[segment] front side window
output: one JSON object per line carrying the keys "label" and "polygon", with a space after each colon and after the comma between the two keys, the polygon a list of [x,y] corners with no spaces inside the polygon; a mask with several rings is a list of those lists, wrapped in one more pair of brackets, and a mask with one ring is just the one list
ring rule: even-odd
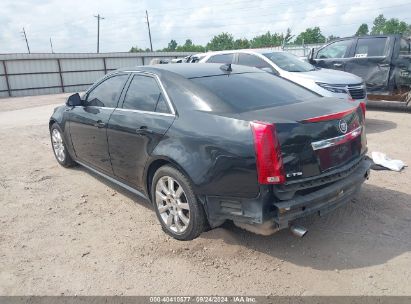
{"label": "front side window", "polygon": [[157,82],[153,77],[141,75],[135,75],[132,80],[126,94],[123,105],[123,109],[127,109],[145,111],[153,112],[170,113],[166,101],[160,88]]}
{"label": "front side window", "polygon": [[387,39],[387,38],[382,37],[380,38],[362,39],[358,39],[358,40],[355,52],[355,57],[359,58],[366,57],[380,56],[384,56]]}
{"label": "front side window", "polygon": [[116,75],[107,79],[102,82],[97,86],[88,94],[86,102],[86,106],[93,106],[115,108],[117,105],[117,103],[122,91],[124,85],[127,80],[128,76],[127,74],[122,74],[120,75]]}
{"label": "front side window", "polygon": [[233,62],[234,54],[219,54],[221,55],[216,55],[209,58],[207,62],[210,63],[215,63],[230,64]]}
{"label": "front side window", "polygon": [[261,68],[271,68],[269,64],[260,58],[254,55],[242,53],[240,53],[238,57],[238,64],[252,67]]}
{"label": "front side window", "polygon": [[318,59],[339,58],[344,58],[348,57],[349,50],[352,42],[352,40],[344,40],[340,41],[337,41],[326,46],[318,51],[316,58]]}
{"label": "front side window", "polygon": [[263,55],[269,59],[274,63],[280,68],[283,70],[290,72],[306,72],[315,70],[315,67],[307,62],[304,61],[300,59],[296,56],[290,53],[286,52],[273,52],[264,54]]}

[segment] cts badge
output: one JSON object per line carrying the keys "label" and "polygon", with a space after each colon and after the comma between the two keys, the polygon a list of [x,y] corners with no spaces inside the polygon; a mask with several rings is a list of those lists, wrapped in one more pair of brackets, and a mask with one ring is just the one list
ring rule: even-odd
{"label": "cts badge", "polygon": [[339,121],[339,130],[344,134],[346,133],[348,129],[348,125],[346,121],[342,119],[342,120]]}
{"label": "cts badge", "polygon": [[287,178],[301,176],[303,175],[303,172],[294,172],[292,173],[287,173],[286,176]]}

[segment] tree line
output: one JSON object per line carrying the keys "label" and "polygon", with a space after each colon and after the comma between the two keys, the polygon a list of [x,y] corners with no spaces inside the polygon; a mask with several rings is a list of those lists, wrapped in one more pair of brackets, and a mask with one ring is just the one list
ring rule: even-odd
{"label": "tree line", "polygon": [[[187,39],[183,45],[179,45],[173,38],[165,48],[156,51],[168,52],[172,51],[181,52],[205,52],[209,50],[216,51],[222,50],[256,48],[273,47],[288,44],[298,45],[324,43],[341,37],[331,35],[327,37],[323,35],[319,27],[307,28],[307,29],[296,36],[292,35],[291,30],[288,28],[285,33],[271,33],[269,30],[266,34],[259,35],[251,39],[242,38],[236,40],[232,34],[224,32],[213,37],[205,46],[194,44],[191,39]],[[396,18],[387,19],[381,14],[374,19],[373,24],[370,31],[367,23],[361,24],[354,35],[357,36],[386,34],[402,34],[406,36],[411,36],[411,25]],[[151,49],[142,49],[135,46],[130,49],[130,52],[147,52]]]}

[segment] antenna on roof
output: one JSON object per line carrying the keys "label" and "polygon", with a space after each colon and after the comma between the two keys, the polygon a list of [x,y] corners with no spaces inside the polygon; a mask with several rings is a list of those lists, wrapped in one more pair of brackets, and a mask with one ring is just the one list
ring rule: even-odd
{"label": "antenna on roof", "polygon": [[232,72],[231,64],[230,63],[228,64],[224,64],[220,66],[220,69],[228,72]]}

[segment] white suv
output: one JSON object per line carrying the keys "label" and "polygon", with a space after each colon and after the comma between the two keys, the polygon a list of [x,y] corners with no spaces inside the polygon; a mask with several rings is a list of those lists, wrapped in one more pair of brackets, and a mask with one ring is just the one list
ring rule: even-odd
{"label": "white suv", "polygon": [[355,75],[346,72],[328,69],[318,68],[290,53],[282,51],[262,50],[231,50],[229,51],[209,52],[198,62],[205,63],[237,64],[256,67],[289,80],[319,94],[325,97],[336,97],[350,101],[362,102],[366,103],[367,99],[365,84],[361,78]]}

